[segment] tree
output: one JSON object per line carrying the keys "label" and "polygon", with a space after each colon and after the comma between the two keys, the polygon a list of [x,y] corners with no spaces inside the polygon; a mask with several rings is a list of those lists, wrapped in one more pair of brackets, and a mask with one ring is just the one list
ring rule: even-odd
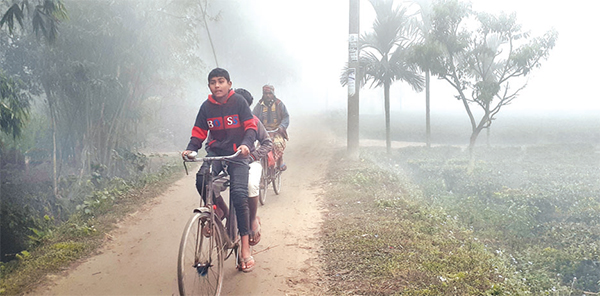
{"label": "tree", "polygon": [[[20,25],[21,29],[25,30],[25,25],[24,21],[31,20],[33,30],[38,36],[42,35],[49,43],[53,43],[56,39],[58,32],[58,22],[63,19],[67,18],[66,10],[61,0],[38,0],[36,5],[25,0],[14,3],[8,7],[0,20],[0,30],[5,24],[11,37],[15,30],[15,21]],[[0,73],[2,97],[0,125],[2,126],[3,131],[12,133],[14,137],[18,136],[28,116],[30,101],[30,96],[23,88],[22,83],[18,83],[5,73]]]}
{"label": "tree", "polygon": [[28,94],[21,89],[21,84],[6,76],[3,71],[0,71],[0,131],[12,135],[14,139],[19,136],[29,116],[30,103]]}
{"label": "tree", "polygon": [[[67,12],[62,0],[38,0],[33,4],[26,0],[22,0],[20,3],[16,2],[11,6],[7,10],[0,21],[0,30],[5,23],[12,37],[15,26],[15,19],[22,29],[25,29],[24,21],[28,18],[31,20],[33,30],[37,36],[42,35],[49,44],[53,44],[56,39],[58,31],[58,23],[62,20],[67,18]],[[46,92],[47,97],[50,109],[53,138],[53,161],[54,191],[55,195],[58,195],[56,153],[56,121],[53,110],[53,102],[51,92],[46,88],[50,85],[42,79],[42,84]]]}
{"label": "tree", "polygon": [[165,104],[172,104],[180,98],[187,75],[193,73],[189,64],[194,64],[195,57],[185,56],[190,47],[182,45],[191,38],[177,42],[165,42],[174,36],[173,32],[180,30],[186,18],[178,18],[179,8],[172,5],[165,9],[166,2],[132,1],[111,2],[101,1],[86,2],[68,1],[72,19],[61,28],[63,32],[48,59],[55,78],[50,84],[57,103],[56,108],[60,130],[62,159],[81,166],[81,174],[89,172],[90,162],[106,167],[106,176],[118,175],[122,152],[132,151],[143,146],[152,130],[144,124],[144,103],[150,95],[158,100],[164,97]]}
{"label": "tree", "polygon": [[[423,77],[417,74],[417,65],[408,61],[408,57],[410,50],[411,40],[407,35],[409,27],[405,8],[393,7],[393,0],[370,0],[377,15],[373,25],[373,31],[361,36],[361,48],[359,60],[360,76],[357,80],[362,86],[371,81],[371,87],[384,87],[384,99],[386,134],[386,152],[391,153],[390,120],[390,88],[392,83],[399,80],[407,82],[413,89],[420,91],[423,87]],[[345,86],[349,74],[347,70],[343,72],[340,82]]]}
{"label": "tree", "polygon": [[[433,30],[435,37],[443,46],[444,54],[440,61],[440,67],[436,67],[434,73],[454,87],[457,92],[456,98],[462,102],[471,124],[472,131],[469,144],[469,151],[473,165],[473,150],[478,136],[484,128],[489,128],[502,107],[511,103],[527,83],[520,80],[530,74],[532,70],[541,66],[541,61],[547,58],[557,39],[557,31],[550,30],[541,37],[530,39],[528,33],[522,31],[521,26],[517,24],[515,14],[507,14],[494,15],[486,13],[473,13],[468,5],[455,0],[439,1],[434,9]],[[477,120],[471,106],[479,107],[482,117]],[[471,30],[465,24],[472,20],[478,25],[476,30]],[[518,86],[513,86],[510,82],[514,82]]]}
{"label": "tree", "polygon": [[432,33],[433,25],[432,21],[433,13],[433,4],[431,0],[414,0],[414,2],[419,8],[417,15],[418,18],[413,19],[413,25],[417,30],[418,38],[417,43],[413,45],[409,60],[416,63],[425,74],[426,117],[426,146],[431,147],[431,127],[430,104],[430,76],[432,69],[438,65],[437,61],[443,52],[438,41],[433,38]]}
{"label": "tree", "polygon": [[6,24],[11,35],[13,34],[15,27],[15,20],[24,30],[24,21],[28,17],[31,21],[33,30],[38,36],[42,35],[48,42],[52,43],[55,41],[58,34],[58,23],[62,20],[67,18],[67,12],[62,0],[39,0],[30,2],[26,0],[21,0],[20,3],[16,2],[7,9],[0,21],[0,30],[4,24]]}

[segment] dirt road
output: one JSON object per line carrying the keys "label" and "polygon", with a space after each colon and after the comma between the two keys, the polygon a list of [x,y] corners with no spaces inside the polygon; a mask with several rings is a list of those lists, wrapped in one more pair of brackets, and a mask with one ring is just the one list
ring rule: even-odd
{"label": "dirt road", "polygon": [[[317,236],[322,218],[322,207],[320,203],[320,194],[326,165],[331,155],[317,149],[324,146],[323,141],[335,141],[330,137],[318,137],[320,144],[316,145],[314,134],[304,134],[300,131],[290,130],[291,139],[288,143],[285,158],[288,169],[283,176],[282,192],[276,196],[270,187],[266,204],[260,207],[258,213],[262,220],[262,240],[253,250],[258,267],[250,274],[235,271],[233,258],[226,261],[223,295],[323,295],[322,273],[318,261],[317,249],[318,245]],[[36,290],[32,295],[178,295],[176,275],[176,261],[180,237],[185,224],[199,198],[194,186],[195,176],[191,174],[172,185],[164,194],[141,206],[139,210],[120,222],[117,229],[108,235],[108,240],[98,254],[75,265],[63,275],[51,277],[49,284]]]}

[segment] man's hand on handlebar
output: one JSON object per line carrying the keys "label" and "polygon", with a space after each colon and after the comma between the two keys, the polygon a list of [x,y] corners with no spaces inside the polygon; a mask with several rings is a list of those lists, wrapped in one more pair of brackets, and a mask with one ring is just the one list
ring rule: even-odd
{"label": "man's hand on handlebar", "polygon": [[250,152],[249,148],[245,145],[241,145],[238,149],[241,153],[244,156],[248,156],[248,155]]}
{"label": "man's hand on handlebar", "polygon": [[183,159],[186,160],[193,159],[197,156],[197,152],[195,151],[186,150],[181,153]]}

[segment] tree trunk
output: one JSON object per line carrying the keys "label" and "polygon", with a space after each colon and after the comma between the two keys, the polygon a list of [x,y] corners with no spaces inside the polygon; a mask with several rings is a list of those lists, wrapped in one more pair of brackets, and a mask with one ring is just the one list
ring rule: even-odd
{"label": "tree trunk", "polygon": [[58,190],[58,184],[57,161],[57,153],[56,130],[56,113],[54,103],[54,99],[50,87],[50,83],[47,79],[43,78],[42,85],[44,89],[48,103],[50,116],[52,135],[53,146],[52,157],[53,181],[53,192],[55,197],[59,199]]}
{"label": "tree trunk", "polygon": [[431,138],[430,117],[430,73],[429,71],[425,71],[426,83],[425,88],[426,86],[426,145],[428,148],[431,147]]}
{"label": "tree trunk", "polygon": [[53,180],[54,196],[59,199],[58,188],[58,183],[57,162],[57,153],[56,132],[56,116],[52,115],[51,114],[52,128],[53,150]]}
{"label": "tree trunk", "polygon": [[483,129],[483,125],[479,124],[476,128],[474,128],[470,137],[470,141],[468,149],[469,151],[469,160],[470,158],[469,164],[468,173],[472,173],[474,169],[475,164],[474,149],[478,136],[482,130]]}
{"label": "tree trunk", "polygon": [[385,113],[386,135],[386,145],[387,155],[391,154],[391,148],[390,127],[390,98],[389,94],[390,90],[390,83],[385,81],[384,86],[384,101]]}

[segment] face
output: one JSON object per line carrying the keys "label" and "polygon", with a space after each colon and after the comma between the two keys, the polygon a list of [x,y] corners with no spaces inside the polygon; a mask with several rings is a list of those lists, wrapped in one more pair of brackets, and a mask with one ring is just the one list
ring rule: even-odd
{"label": "face", "polygon": [[273,93],[271,92],[264,92],[263,94],[266,99],[269,100],[274,100],[274,98],[275,98]]}
{"label": "face", "polygon": [[214,98],[217,99],[221,99],[227,96],[228,93],[231,88],[232,84],[232,82],[223,77],[212,77],[209,83],[209,87]]}

